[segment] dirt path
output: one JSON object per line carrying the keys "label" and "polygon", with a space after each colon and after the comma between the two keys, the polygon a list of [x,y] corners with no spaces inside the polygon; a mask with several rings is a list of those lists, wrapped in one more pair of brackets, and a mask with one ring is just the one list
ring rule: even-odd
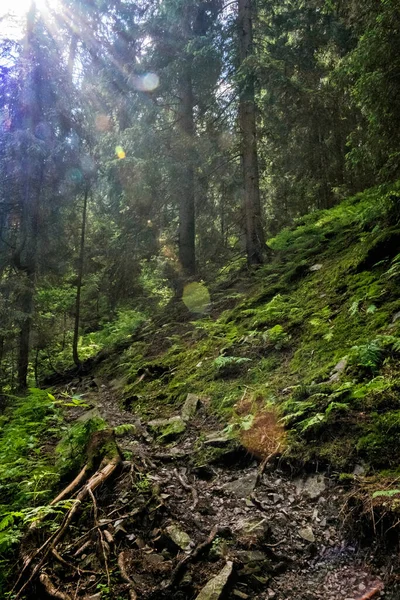
{"label": "dirt path", "polygon": [[[348,542],[340,524],[340,512],[345,501],[345,490],[322,474],[310,474],[294,480],[276,465],[271,465],[259,479],[259,464],[249,456],[220,442],[221,455],[218,461],[201,460],[204,434],[216,426],[202,407],[188,425],[186,431],[175,441],[166,445],[158,444],[148,433],[146,427],[130,413],[119,408],[110,389],[105,386],[90,396],[96,399],[97,409],[112,427],[130,422],[137,428],[135,433],[129,432],[118,440],[125,459],[123,471],[111,486],[104,486],[97,495],[98,517],[110,542],[109,567],[113,569],[112,586],[106,593],[101,580],[102,565],[95,547],[88,546],[77,558],[65,553],[67,559],[98,575],[81,575],[78,584],[73,574],[63,575],[65,589],[76,589],[75,598],[98,599],[118,598],[161,599],[193,600],[209,581],[216,577],[211,595],[200,596],[200,600],[218,600],[224,588],[224,598],[292,600],[364,600],[383,597],[394,600],[400,598],[400,592],[388,567],[377,563],[374,547],[362,550]],[[85,536],[85,525],[82,521],[81,536]]]}

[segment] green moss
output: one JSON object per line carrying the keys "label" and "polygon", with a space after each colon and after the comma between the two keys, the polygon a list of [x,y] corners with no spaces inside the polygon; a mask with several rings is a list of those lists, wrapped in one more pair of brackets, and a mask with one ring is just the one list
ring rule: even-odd
{"label": "green moss", "polygon": [[[392,197],[400,188],[399,183],[362,192],[331,209],[313,213],[301,219],[296,226],[279,233],[269,244],[274,250],[274,259],[246,279],[238,272],[224,283],[220,276],[216,290],[208,286],[214,301],[210,315],[189,322],[171,322],[165,317],[164,326],[153,329],[147,325],[146,333],[117,359],[110,362],[109,371],[126,380],[124,396],[134,410],[148,417],[176,414],[188,392],[210,398],[207,409],[223,422],[230,422],[235,406],[245,391],[254,398],[272,402],[279,407],[291,440],[291,456],[301,460],[326,461],[343,471],[353,462],[364,458],[377,468],[379,454],[388,459],[395,441],[396,424],[387,425],[385,418],[399,409],[398,391],[400,378],[400,319],[392,323],[395,314],[400,311],[400,255],[397,248],[399,229],[391,220],[393,209]],[[343,357],[348,357],[346,367],[331,379],[333,369]],[[322,266],[319,270],[309,271],[316,262]],[[383,443],[385,438],[389,449],[385,457]]]}

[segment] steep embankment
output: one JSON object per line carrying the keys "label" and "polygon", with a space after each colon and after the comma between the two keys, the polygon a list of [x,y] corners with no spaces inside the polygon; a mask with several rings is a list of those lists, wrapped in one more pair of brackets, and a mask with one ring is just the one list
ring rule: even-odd
{"label": "steep embankment", "polygon": [[[269,242],[273,250],[270,263],[252,275],[237,270],[209,288],[192,286],[186,299],[194,311],[175,304],[165,315],[143,325],[130,344],[97,363],[91,375],[77,378],[49,393],[36,391],[2,417],[5,428],[0,440],[0,491],[2,507],[10,510],[0,525],[0,558],[4,567],[3,590],[15,586],[16,597],[41,597],[45,588],[53,598],[137,598],[218,598],[223,587],[229,598],[368,599],[384,593],[387,598],[397,599],[396,579],[389,564],[393,557],[376,552],[374,533],[397,536],[398,480],[400,416],[398,355],[400,351],[400,230],[398,209],[400,186],[368,191],[331,210],[313,214]],[[79,488],[67,488],[70,497],[50,506],[46,503],[75,477],[86,462]],[[9,552],[22,537],[20,554],[25,565],[12,571]],[[357,542],[368,540],[366,551]]]}
{"label": "steep embankment", "polygon": [[[283,450],[284,458],[295,463],[324,464],[338,473],[351,473],[355,465],[362,463],[366,473],[397,469],[400,457],[400,446],[396,443],[400,432],[399,390],[400,318],[400,261],[399,186],[369,190],[330,210],[309,215],[292,230],[286,230],[268,243],[273,250],[270,263],[249,278],[237,276],[214,287],[206,314],[188,314],[178,310],[173,320],[148,324],[125,352],[104,363],[98,373],[113,380],[113,385],[126,407],[143,416],[170,415],[182,405],[188,392],[206,398],[210,410],[234,433],[239,433],[249,450],[262,457],[275,449],[259,436],[266,409],[274,413],[287,432]],[[280,425],[275,434],[280,437]]]}

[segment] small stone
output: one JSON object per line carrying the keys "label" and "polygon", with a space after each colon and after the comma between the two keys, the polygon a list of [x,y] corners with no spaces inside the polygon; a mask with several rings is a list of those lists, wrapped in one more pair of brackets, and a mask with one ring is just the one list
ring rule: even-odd
{"label": "small stone", "polygon": [[237,551],[235,555],[241,562],[246,563],[260,562],[264,562],[268,560],[266,554],[260,551],[254,550],[252,551]]}
{"label": "small stone", "polygon": [[311,272],[315,272],[321,270],[323,266],[322,264],[316,264],[312,265],[309,269]]}
{"label": "small stone", "polygon": [[226,565],[220,572],[220,573],[210,580],[200,592],[196,598],[196,600],[219,600],[232,574],[233,568],[233,562],[227,561]]}
{"label": "small stone", "polygon": [[399,318],[400,320],[400,311],[394,314],[392,319],[392,323],[395,323]]}
{"label": "small stone", "polygon": [[197,411],[199,404],[200,400],[198,396],[194,394],[189,393],[187,396],[184,404],[181,411],[181,415],[182,419],[186,422],[193,418]]}
{"label": "small stone", "polygon": [[319,497],[326,488],[325,478],[324,474],[318,474],[314,475],[311,475],[305,478],[299,478],[294,481],[296,488],[297,494],[307,493],[311,499],[315,499]]}
{"label": "small stone", "polygon": [[246,475],[238,479],[228,483],[223,486],[224,489],[230,492],[236,496],[240,498],[245,498],[249,496],[253,491],[256,484],[257,478],[257,472],[253,472]]}
{"label": "small stone", "polygon": [[347,366],[348,362],[348,358],[349,357],[345,356],[337,363],[331,372],[329,382],[334,383],[339,381],[342,374],[345,370]]}
{"label": "small stone", "polygon": [[204,444],[218,447],[223,447],[229,445],[231,441],[231,437],[224,431],[215,431],[208,434],[205,439]]}
{"label": "small stone", "polygon": [[361,464],[356,464],[353,470],[353,475],[358,476],[364,475],[365,473],[365,467]]}
{"label": "small stone", "polygon": [[177,524],[173,524],[165,528],[171,540],[179,547],[184,550],[190,547],[191,539],[185,532],[181,530]]}
{"label": "small stone", "polygon": [[299,530],[299,536],[303,539],[311,543],[315,542],[315,537],[313,531],[311,527],[304,527]]}
{"label": "small stone", "polygon": [[235,589],[234,591],[233,589],[233,596],[239,598],[244,599],[242,600],[246,600],[251,597],[240,591]]}
{"label": "small stone", "polygon": [[149,428],[153,430],[158,436],[159,434],[161,440],[168,441],[174,439],[186,430],[186,425],[181,416],[175,416],[168,419],[159,419],[153,420],[148,423]]}

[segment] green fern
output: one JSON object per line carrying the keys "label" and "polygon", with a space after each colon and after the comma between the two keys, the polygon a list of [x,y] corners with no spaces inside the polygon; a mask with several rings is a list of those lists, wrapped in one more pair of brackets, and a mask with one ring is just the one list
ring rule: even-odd
{"label": "green fern", "polygon": [[392,497],[397,495],[400,494],[400,490],[398,489],[393,489],[391,490],[379,490],[374,492],[372,496],[372,498],[383,497]]}
{"label": "green fern", "polygon": [[127,424],[122,424],[114,428],[114,432],[117,437],[121,437],[128,434],[135,434],[136,432],[136,426],[133,424],[125,423]]}
{"label": "green fern", "polygon": [[219,370],[229,366],[235,365],[239,365],[247,362],[251,362],[251,359],[243,357],[227,356],[218,356],[213,362],[214,366]]}
{"label": "green fern", "polygon": [[354,365],[364,368],[369,369],[374,372],[379,368],[383,360],[383,351],[381,346],[376,339],[370,342],[362,345],[352,347],[349,356],[349,362]]}

